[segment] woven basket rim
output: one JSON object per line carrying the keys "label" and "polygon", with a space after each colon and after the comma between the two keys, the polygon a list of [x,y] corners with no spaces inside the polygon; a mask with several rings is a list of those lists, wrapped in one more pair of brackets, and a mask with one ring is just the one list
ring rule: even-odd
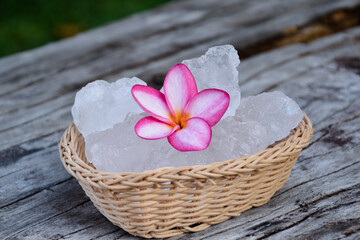
{"label": "woven basket rim", "polygon": [[[65,141],[65,138],[69,136],[69,132],[74,131],[78,131],[78,137],[83,138],[73,121],[65,131],[61,139],[59,146],[60,156],[66,146],[62,146],[67,142],[67,147],[71,149],[70,157],[65,162],[62,156],[61,159],[65,167],[73,176],[77,178],[79,172],[86,178],[91,177],[92,182],[117,181],[115,182],[125,181],[131,185],[131,182],[138,184],[140,181],[150,177],[154,181],[158,177],[159,183],[169,181],[169,179],[179,180],[183,179],[188,181],[190,174],[192,179],[196,178],[203,179],[208,179],[221,177],[242,174],[249,174],[253,171],[259,170],[265,166],[277,164],[277,162],[271,162],[267,163],[266,160],[268,155],[280,154],[288,149],[292,149],[300,142],[305,143],[300,146],[300,150],[308,145],[313,135],[313,129],[312,124],[305,112],[304,117],[297,127],[293,129],[289,135],[283,139],[276,142],[264,150],[254,154],[235,159],[231,159],[223,161],[214,162],[206,165],[198,165],[178,167],[164,167],[142,172],[127,172],[121,173],[105,172],[97,169],[90,163],[85,160],[80,158],[76,150],[70,144],[71,141]],[[307,138],[300,141],[296,140],[300,138]],[[73,167],[69,166],[70,163]],[[216,170],[215,172],[211,170]]]}

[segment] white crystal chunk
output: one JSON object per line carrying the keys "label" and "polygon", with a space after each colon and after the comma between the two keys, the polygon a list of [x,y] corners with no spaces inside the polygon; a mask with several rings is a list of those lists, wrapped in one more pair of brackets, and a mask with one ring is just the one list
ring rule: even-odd
{"label": "white crystal chunk", "polygon": [[224,118],[228,116],[234,116],[237,109],[240,103],[241,94],[240,93],[240,88],[238,82],[238,72],[237,67],[240,63],[238,54],[235,48],[231,45],[225,45],[209,48],[208,51],[202,57],[185,60],[182,63],[188,67],[196,80],[199,91],[210,88],[215,88],[223,90],[229,93],[230,97],[230,104],[228,109],[224,116]]}
{"label": "white crystal chunk", "polygon": [[248,97],[243,99],[236,113],[241,121],[255,121],[263,125],[267,131],[267,135],[271,138],[269,144],[288,136],[291,130],[292,129],[298,126],[303,117],[303,113],[297,103],[283,93],[278,91],[273,92],[268,92],[253,96]]}
{"label": "white crystal chunk", "polygon": [[141,113],[143,111],[134,100],[131,94],[131,87],[136,84],[146,85],[146,83],[138,78],[134,77],[132,78],[126,78],[120,79],[113,83],[110,83],[103,80],[98,80],[90,83],[77,92],[74,105],[72,109],[72,113],[74,122],[85,138],[90,134],[97,131],[102,131],[113,127],[115,124],[123,121],[129,112],[136,113]]}
{"label": "white crystal chunk", "polygon": [[86,139],[86,154],[88,161],[93,163],[96,168],[103,171],[112,172],[139,172],[164,167],[174,167],[200,165],[205,165],[211,163],[240,157],[258,152],[266,148],[269,141],[266,134],[266,130],[261,124],[252,121],[248,122],[240,122],[237,117],[228,117],[213,127],[213,136],[211,144],[206,150],[194,152],[180,152],[170,146],[166,138],[159,140],[144,140],[139,138],[135,133],[133,129],[137,121],[145,115],[130,114],[124,122],[118,124],[113,128],[104,131],[91,133]]}
{"label": "white crystal chunk", "polygon": [[130,113],[123,122],[117,124],[113,127],[104,131],[94,132],[87,136],[85,143],[85,151],[88,161],[94,164],[95,167],[100,170],[110,172],[116,172],[120,173],[125,172],[133,172],[142,171],[146,169],[152,169],[154,166],[151,161],[152,157],[161,146],[161,141],[156,141],[144,140],[140,138],[135,134],[134,127],[138,120],[145,116],[143,115]]}

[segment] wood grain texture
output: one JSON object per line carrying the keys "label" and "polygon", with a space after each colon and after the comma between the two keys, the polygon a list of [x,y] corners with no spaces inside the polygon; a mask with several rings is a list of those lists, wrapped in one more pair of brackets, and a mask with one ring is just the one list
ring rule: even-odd
{"label": "wood grain texture", "polygon": [[[63,131],[71,121],[70,109],[73,103],[75,92],[88,82],[100,78],[112,81],[120,77],[136,75],[147,81],[153,86],[159,87],[165,72],[174,64],[183,59],[200,55],[210,46],[226,43],[231,43],[239,49],[272,36],[291,26],[304,24],[332,10],[360,5],[359,0],[332,1],[328,0],[262,1],[204,1],[196,0],[175,2],[57,43],[53,43],[37,49],[0,59],[0,238],[9,239],[136,239],[110,223],[96,210],[73,178],[63,169],[58,156],[57,144]],[[360,170],[360,28],[355,28],[318,40],[309,44],[297,44],[251,57],[240,64],[239,71],[240,84],[243,97],[266,91],[281,90],[297,101],[314,123],[315,131],[314,139],[310,147],[302,152],[286,185],[266,205],[244,212],[241,216],[211,227],[203,232],[183,235],[171,239],[290,239],[356,239],[360,238],[360,206],[359,202]]]}

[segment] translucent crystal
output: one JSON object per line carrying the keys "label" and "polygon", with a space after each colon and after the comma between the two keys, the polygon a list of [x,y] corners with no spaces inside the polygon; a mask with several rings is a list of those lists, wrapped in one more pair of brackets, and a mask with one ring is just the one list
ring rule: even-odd
{"label": "translucent crystal", "polygon": [[140,113],[143,111],[134,100],[131,94],[131,87],[136,84],[146,85],[145,82],[135,77],[131,78],[126,78],[120,79],[113,83],[110,83],[103,80],[98,80],[90,83],[77,92],[74,105],[72,111],[74,122],[84,137],[96,131],[102,131],[113,127],[115,124],[123,121],[129,112]]}
{"label": "translucent crystal", "polygon": [[213,137],[210,145],[205,151],[189,152],[180,152],[170,146],[166,138],[159,140],[144,140],[139,138],[135,133],[133,129],[136,122],[145,115],[129,114],[125,121],[114,126],[116,127],[107,130],[90,134],[86,139],[86,147],[85,145],[87,159],[94,164],[97,169],[110,172],[139,172],[164,167],[177,167],[182,166],[205,165],[214,162],[222,161],[239,157],[255,153],[266,148],[269,141],[266,134],[266,130],[261,124],[252,121],[248,122],[240,122],[237,117],[229,117],[225,119],[213,128]]}
{"label": "translucent crystal", "polygon": [[267,139],[266,130],[262,125],[254,121],[248,122],[240,122],[238,118],[234,117],[228,117],[220,122],[212,128],[213,132],[212,140],[208,148],[202,151],[192,152],[179,152],[173,148],[169,148],[169,144],[164,144],[160,152],[164,154],[165,164],[163,159],[156,159],[156,166],[158,167],[167,165],[168,166],[173,166],[178,167],[182,166],[205,165],[215,162],[218,162],[241,157],[255,153],[265,149],[269,140]]}
{"label": "translucent crystal", "polygon": [[194,76],[198,86],[199,91],[210,88],[215,88],[223,90],[229,93],[230,97],[230,104],[228,109],[224,116],[225,117],[235,115],[236,110],[240,103],[240,88],[238,82],[238,74],[237,67],[240,62],[238,54],[234,47],[231,44],[209,48],[205,55],[198,58],[185,60],[181,62],[188,66]]}
{"label": "translucent crystal", "polygon": [[87,136],[85,143],[85,151],[88,161],[93,163],[97,169],[109,172],[131,172],[142,171],[146,169],[152,169],[151,161],[152,157],[161,146],[161,141],[156,141],[144,140],[140,138],[135,134],[134,127],[138,120],[142,118],[144,115],[130,113],[123,122],[117,124],[112,128],[102,131],[94,132]]}
{"label": "translucent crystal", "polygon": [[236,113],[240,120],[241,121],[255,121],[264,126],[270,139],[269,144],[288,136],[291,130],[292,129],[298,126],[303,117],[303,113],[297,103],[283,93],[278,91],[264,93],[254,96],[252,96],[242,99],[241,103]]}
{"label": "translucent crystal", "polygon": [[199,165],[205,165],[210,163],[217,162],[253,154],[263,150],[275,141],[287,136],[292,128],[296,127],[302,119],[303,114],[298,105],[284,94],[280,92],[274,92],[270,93],[264,93],[256,96],[245,98],[242,102],[237,112],[237,116],[230,116],[222,120],[212,128],[212,140],[209,147],[205,150],[196,152],[180,152],[170,146],[166,138],[159,140],[144,140],[138,137],[134,131],[134,127],[138,120],[147,114],[129,114],[124,121],[107,130],[91,133],[86,139],[86,154],[88,161],[92,162],[97,169],[109,172],[139,172],[164,167],[175,167]]}

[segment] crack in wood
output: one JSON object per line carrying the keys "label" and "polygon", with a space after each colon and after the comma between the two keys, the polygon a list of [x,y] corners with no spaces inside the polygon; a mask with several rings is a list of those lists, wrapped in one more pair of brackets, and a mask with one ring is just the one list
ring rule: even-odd
{"label": "crack in wood", "polygon": [[50,192],[50,188],[56,186],[65,182],[73,179],[74,178],[70,177],[64,180],[59,181],[51,185],[46,186],[45,188],[41,188],[37,190],[33,191],[32,191],[28,194],[17,199],[16,200],[6,204],[2,205],[0,205],[0,209],[1,209],[5,208],[22,201],[23,200],[38,194],[43,191],[49,190]]}
{"label": "crack in wood", "polygon": [[[116,230],[115,230],[106,234],[98,236],[95,238],[90,239],[93,240],[94,240],[94,239],[107,236],[111,234],[115,233],[119,231],[123,231],[122,229],[118,229]],[[125,236],[125,237],[130,236],[131,236],[129,233],[125,232],[123,233],[119,236],[116,237],[116,239],[120,239]]]}
{"label": "crack in wood", "polygon": [[10,175],[23,171],[23,169],[18,169],[14,171],[12,171],[4,175],[2,175],[1,174],[0,179],[3,178],[8,177]]}
{"label": "crack in wood", "polygon": [[[353,205],[357,203],[357,201],[354,201],[349,203],[343,204],[339,204],[339,205],[328,208],[320,209],[314,211],[300,219],[300,220],[293,222],[289,225],[287,227],[279,228],[264,234],[262,237],[256,238],[258,240],[266,239],[273,235],[277,234],[283,231],[293,228],[293,227],[298,225],[303,222],[316,215],[322,213],[346,206],[351,205]],[[286,221],[282,221],[283,224]],[[341,228],[340,230],[345,230]],[[318,231],[322,231],[324,230],[320,230]],[[272,223],[268,224],[271,225]],[[351,224],[349,227],[352,226]]]}
{"label": "crack in wood", "polygon": [[360,5],[357,5],[352,8],[337,9],[328,13],[311,20],[307,23],[301,26],[294,26],[283,30],[283,32],[275,36],[260,41],[246,47],[246,48],[237,50],[245,58],[281,47],[297,43],[308,43],[320,38],[334,34],[356,26],[360,25]]}
{"label": "crack in wood", "polygon": [[344,112],[348,109],[355,103],[357,99],[354,99],[350,101],[351,102],[347,104],[347,105],[340,109],[328,115],[316,122],[313,122],[314,125],[316,125],[330,118],[331,117],[333,117],[340,113]]}
{"label": "crack in wood", "polygon": [[345,132],[344,130],[336,129],[334,131],[330,131],[328,135],[322,139],[323,142],[336,144],[337,145],[341,147],[347,144],[351,144],[353,140],[353,136],[343,137],[343,135]]}
{"label": "crack in wood", "polygon": [[339,66],[349,69],[353,70],[358,74],[360,74],[360,57],[338,57],[340,58],[336,58],[335,61]]}
{"label": "crack in wood", "polygon": [[[51,112],[45,112],[45,113],[35,117],[36,118],[27,119],[26,121],[19,123],[21,124],[14,125],[10,127],[4,129],[0,129],[0,133],[13,129],[14,129],[25,124],[27,124],[35,121],[39,119],[41,119],[45,116],[49,116],[49,113],[52,114],[59,110],[63,110],[65,108],[69,108],[74,104],[72,103],[67,103],[65,104],[60,106],[53,109],[49,110]],[[31,106],[27,107],[30,108],[39,105],[43,104],[43,103],[51,100],[53,99],[50,99],[43,102],[33,105],[35,106]],[[1,155],[0,156],[1,159]],[[1,154],[1,151],[0,153]]]}
{"label": "crack in wood", "polygon": [[28,150],[23,148],[18,145],[7,149],[0,151],[0,167],[5,167],[9,165],[9,164],[13,164],[15,163],[21,158],[30,154],[34,153],[43,149],[44,148],[37,148]]}
{"label": "crack in wood", "polygon": [[[316,138],[314,136],[314,138],[310,143],[308,147],[310,147],[316,143],[317,143],[323,140],[323,138],[329,134],[332,130],[332,129],[336,129],[341,125],[350,121],[352,121],[360,117],[360,114],[356,114],[347,119],[343,119],[334,124],[330,124],[321,128],[317,128],[315,124],[315,126],[317,133],[322,132],[324,133],[320,136]],[[341,111],[334,113],[337,114],[343,112],[344,112],[349,108],[350,108],[355,101],[352,101],[349,105],[340,110]],[[347,132],[348,135],[354,132]],[[300,156],[298,161],[302,159],[301,156]],[[334,114],[330,115],[333,116],[334,116]],[[320,123],[321,123],[321,121],[317,122]],[[326,118],[322,119],[325,120]]]}
{"label": "crack in wood", "polygon": [[[314,178],[310,179],[310,180],[299,183],[295,185],[290,188],[283,191],[273,196],[273,199],[277,198],[282,195],[289,191],[293,190],[293,189],[308,183],[310,182],[324,178],[342,171],[350,167],[352,167],[355,165],[359,164],[360,162],[356,162],[352,164],[351,164],[336,170],[324,175]],[[340,151],[338,150],[336,151],[335,151],[324,154],[317,156],[313,157],[315,158],[321,156],[325,156],[335,152],[336,152]]]}
{"label": "crack in wood", "polygon": [[[101,223],[107,222],[108,220],[104,218],[104,219],[99,222],[96,223],[96,225],[92,225],[82,228],[81,228],[77,230],[72,232],[65,235],[63,235],[58,239],[65,239],[70,237],[70,236],[85,230],[88,229],[89,229]],[[117,231],[119,230],[118,228]]]}
{"label": "crack in wood", "polygon": [[[252,230],[256,232],[247,235],[245,237],[255,236],[257,231],[258,233],[272,226],[280,225],[284,224],[287,226],[276,228],[268,232],[266,232],[256,239],[258,240],[265,239],[280,232],[287,230],[305,221],[311,217],[329,211],[346,206],[356,204],[357,202],[356,200],[345,203],[340,202],[336,205],[317,208],[313,211],[310,211],[311,205],[314,205],[320,201],[330,198],[334,196],[348,192],[354,190],[358,191],[352,195],[358,195],[360,192],[359,188],[360,184],[358,184],[353,186],[323,195],[317,198],[312,199],[303,203],[298,203],[299,207],[291,211],[281,215],[275,219],[284,219],[281,220],[266,221],[252,227]],[[286,225],[288,221],[285,216],[290,215],[299,211],[308,213],[308,214],[295,221],[288,225]]]}
{"label": "crack in wood", "polygon": [[26,227],[21,230],[14,233],[4,239],[5,240],[9,240],[13,237],[29,229],[30,228],[35,227],[33,226],[39,225],[45,222],[57,217],[74,209],[81,206],[90,201],[90,199],[86,199],[88,200],[83,201],[67,210],[59,213],[55,215],[45,219],[36,223]]}
{"label": "crack in wood", "polygon": [[307,56],[326,51],[343,45],[344,43],[345,42],[341,41],[322,47],[318,48],[315,50],[302,52],[296,55],[295,56],[276,63],[277,64],[270,65],[262,70],[257,72],[243,80],[239,83],[240,87],[245,84],[252,80],[269,71],[274,69],[279,68],[287,64],[292,61],[294,61]]}

